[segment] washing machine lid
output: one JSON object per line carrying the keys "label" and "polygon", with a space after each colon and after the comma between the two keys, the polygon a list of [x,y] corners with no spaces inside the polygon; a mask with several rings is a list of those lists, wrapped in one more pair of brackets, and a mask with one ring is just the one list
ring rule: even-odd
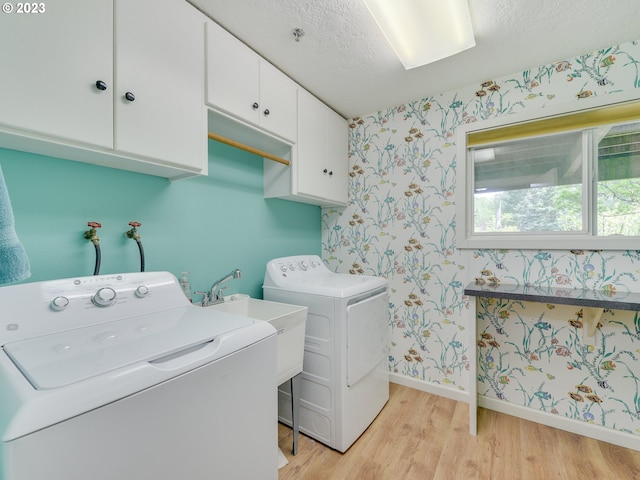
{"label": "washing machine lid", "polygon": [[36,390],[56,389],[141,362],[148,362],[182,352],[210,342],[218,336],[254,323],[253,319],[197,307],[182,307],[105,323],[8,343],[2,346],[6,354]]}

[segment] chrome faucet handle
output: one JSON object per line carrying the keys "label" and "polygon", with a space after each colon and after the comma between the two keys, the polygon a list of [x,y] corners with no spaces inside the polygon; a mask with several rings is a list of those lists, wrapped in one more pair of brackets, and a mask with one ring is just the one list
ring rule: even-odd
{"label": "chrome faucet handle", "polygon": [[196,291],[195,293],[194,291],[194,295],[202,295],[201,306],[208,306],[210,303],[211,298],[210,300],[209,292]]}
{"label": "chrome faucet handle", "polygon": [[219,302],[223,302],[224,300],[223,290],[229,287],[225,286],[220,286],[220,287],[212,292],[211,296],[211,300]]}

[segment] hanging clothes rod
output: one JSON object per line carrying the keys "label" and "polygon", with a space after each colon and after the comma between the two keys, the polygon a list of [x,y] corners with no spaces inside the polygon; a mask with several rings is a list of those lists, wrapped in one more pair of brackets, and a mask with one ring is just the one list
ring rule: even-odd
{"label": "hanging clothes rod", "polygon": [[208,138],[228,145],[263,157],[276,162],[289,166],[291,162],[288,160],[271,154],[228,138],[208,131]]}

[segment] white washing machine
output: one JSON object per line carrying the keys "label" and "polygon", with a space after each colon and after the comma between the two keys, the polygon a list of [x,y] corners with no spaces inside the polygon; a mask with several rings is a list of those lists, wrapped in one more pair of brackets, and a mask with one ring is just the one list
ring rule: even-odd
{"label": "white washing machine", "polygon": [[130,274],[106,275],[16,285],[0,288],[0,478],[4,480],[99,480],[168,479],[210,480],[214,478],[244,480],[277,479],[276,331],[270,324],[191,305],[184,295],[175,277],[166,271]]}
{"label": "white washing machine", "polygon": [[[305,255],[273,259],[267,265],[263,289],[264,299],[307,306],[308,310],[305,338],[303,370],[300,381],[299,424],[301,432],[341,452],[346,451],[374,420],[389,399],[388,349],[389,335],[388,285],[386,279],[380,277],[339,274],[330,271],[317,255]],[[279,421],[292,426],[292,404],[290,386],[285,383],[278,388]]]}

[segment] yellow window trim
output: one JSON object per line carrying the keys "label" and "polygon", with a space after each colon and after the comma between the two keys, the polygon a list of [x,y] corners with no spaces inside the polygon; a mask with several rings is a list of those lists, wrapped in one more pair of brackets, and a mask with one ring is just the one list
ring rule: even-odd
{"label": "yellow window trim", "polygon": [[586,110],[573,113],[544,118],[510,125],[467,133],[467,147],[471,147],[527,137],[542,135],[594,127],[606,124],[621,123],[635,120],[640,122],[640,101],[633,101]]}

